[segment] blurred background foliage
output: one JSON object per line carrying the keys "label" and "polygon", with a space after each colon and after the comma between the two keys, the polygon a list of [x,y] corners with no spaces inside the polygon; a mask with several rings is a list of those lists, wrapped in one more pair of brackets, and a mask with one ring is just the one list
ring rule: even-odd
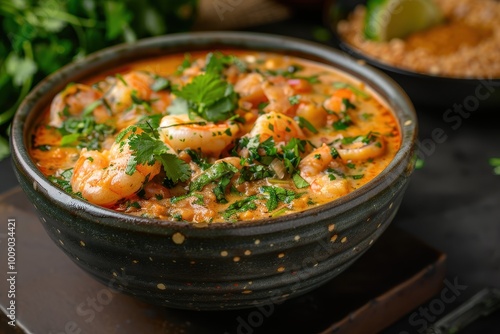
{"label": "blurred background foliage", "polygon": [[197,12],[198,0],[168,0],[162,1],[146,0],[0,0],[0,24],[2,31],[0,38],[0,160],[9,155],[8,139],[8,129],[14,113],[21,101],[37,82],[66,64],[84,57],[88,54],[108,46],[125,42],[132,42],[141,38],[189,30],[194,23]]}

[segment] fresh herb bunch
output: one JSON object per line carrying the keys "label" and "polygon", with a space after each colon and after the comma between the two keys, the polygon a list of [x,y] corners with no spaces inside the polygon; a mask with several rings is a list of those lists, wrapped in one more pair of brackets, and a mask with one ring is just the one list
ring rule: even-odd
{"label": "fresh herb bunch", "polygon": [[0,160],[9,155],[9,147],[6,139],[8,126],[17,107],[33,86],[43,78],[63,66],[88,54],[108,46],[124,42],[132,42],[140,38],[189,30],[194,21],[198,0],[176,0],[162,1],[146,0],[140,1],[126,0],[3,0],[0,3],[0,25],[3,32],[0,36],[0,120]]}

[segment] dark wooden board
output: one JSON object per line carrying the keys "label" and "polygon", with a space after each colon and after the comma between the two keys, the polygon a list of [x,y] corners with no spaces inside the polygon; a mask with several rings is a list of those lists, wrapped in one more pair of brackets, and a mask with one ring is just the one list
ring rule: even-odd
{"label": "dark wooden board", "polygon": [[[165,333],[205,334],[218,333],[331,333],[377,333],[440,291],[445,275],[446,256],[395,227],[390,227],[372,247],[352,266],[325,285],[312,292],[279,305],[269,304],[262,308],[234,311],[200,312],[167,309],[146,304],[116,291],[94,280],[69,259],[47,236],[32,206],[18,187],[0,197],[0,248],[0,262],[4,269],[6,261],[6,225],[9,218],[16,220],[17,265],[16,296],[17,333],[25,332],[59,334]],[[6,277],[0,280],[0,307],[4,312],[8,302]],[[6,323],[4,314],[0,324],[0,332],[8,333],[13,329]]]}

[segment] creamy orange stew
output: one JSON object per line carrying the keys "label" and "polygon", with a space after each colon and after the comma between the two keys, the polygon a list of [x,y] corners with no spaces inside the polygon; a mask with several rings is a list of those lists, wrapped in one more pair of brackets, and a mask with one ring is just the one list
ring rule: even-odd
{"label": "creamy orange stew", "polygon": [[222,50],[173,55],[139,61],[78,83],[70,84],[54,98],[34,130],[31,156],[43,173],[64,190],[97,205],[128,214],[167,220],[178,220],[200,223],[251,220],[274,217],[300,211],[332,201],[364,185],[381,172],[393,158],[400,145],[400,130],[394,115],[376,95],[361,83],[325,65],[294,57],[277,54],[236,50]]}

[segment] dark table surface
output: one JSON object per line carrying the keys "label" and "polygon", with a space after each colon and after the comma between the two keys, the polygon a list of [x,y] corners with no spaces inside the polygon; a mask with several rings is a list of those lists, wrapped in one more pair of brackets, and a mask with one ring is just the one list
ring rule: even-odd
{"label": "dark table surface", "polygon": [[[402,318],[383,333],[421,333],[423,329],[462,303],[484,287],[500,287],[500,176],[495,175],[487,160],[493,157],[500,157],[500,130],[497,122],[492,119],[499,110],[486,110],[480,107],[467,118],[463,118],[460,126],[454,128],[442,118],[448,108],[429,108],[416,105],[419,122],[419,151],[424,159],[423,167],[415,171],[402,204],[393,224],[407,231],[448,255],[447,283],[461,286],[458,298],[452,302],[439,303],[435,300],[443,300],[440,294]],[[246,30],[286,35],[314,40],[314,30],[322,25],[321,19],[317,14],[301,13],[286,21],[247,29]],[[460,332],[465,334],[488,333],[500,333],[500,311],[478,320]],[[18,185],[12,167],[10,158],[0,162],[0,194]],[[440,128],[445,134],[438,142],[433,137],[433,132]],[[464,100],[464,96],[456,96],[457,104]],[[333,42],[327,40],[321,43],[333,45]],[[445,307],[435,307],[439,304]]]}

